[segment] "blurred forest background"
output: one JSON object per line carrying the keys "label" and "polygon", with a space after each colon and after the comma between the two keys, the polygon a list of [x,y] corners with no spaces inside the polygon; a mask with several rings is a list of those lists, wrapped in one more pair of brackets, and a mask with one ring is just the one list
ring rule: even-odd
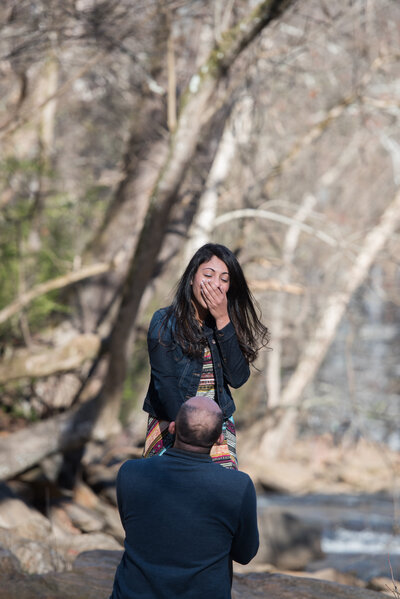
{"label": "blurred forest background", "polygon": [[363,439],[400,451],[400,293],[400,3],[396,0],[211,0],[4,0],[0,9],[0,352],[0,477],[10,479],[51,457],[82,449],[88,441],[103,443],[126,429],[139,448],[143,440],[146,420],[141,408],[149,376],[145,337],[152,311],[169,303],[178,277],[191,254],[206,241],[222,242],[236,253],[271,334],[270,349],[262,351],[249,382],[235,396],[240,439],[239,458],[252,453],[277,458],[300,439],[321,437],[334,446],[351,446]]}

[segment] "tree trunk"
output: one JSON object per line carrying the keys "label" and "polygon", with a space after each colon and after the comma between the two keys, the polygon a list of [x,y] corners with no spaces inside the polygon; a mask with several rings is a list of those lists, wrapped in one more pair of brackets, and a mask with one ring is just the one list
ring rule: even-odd
{"label": "tree trunk", "polygon": [[93,334],[85,334],[79,336],[73,337],[70,341],[59,347],[55,347],[43,350],[43,347],[36,351],[28,349],[17,350],[9,357],[4,358],[0,363],[0,385],[10,381],[22,378],[35,378],[46,377],[56,373],[65,372],[77,369],[87,360],[91,360],[97,356],[101,347],[101,339],[97,336]]}
{"label": "tree trunk", "polygon": [[189,237],[185,249],[185,262],[188,262],[197,249],[209,241],[212,231],[214,221],[217,215],[219,188],[227,176],[229,170],[236,150],[235,138],[232,132],[232,122],[230,118],[224,131],[206,183],[206,187],[200,199],[197,213],[189,233]]}
{"label": "tree trunk", "polygon": [[[282,344],[284,328],[284,317],[286,301],[286,294],[280,291],[272,308],[270,319],[273,324],[274,330],[274,343],[273,351],[268,354],[266,374],[266,382],[268,394],[268,407],[275,408],[279,405],[281,390],[282,354]],[[305,221],[316,202],[316,198],[308,194],[303,200],[294,218],[296,222],[287,230],[284,240],[282,255],[282,265],[279,278],[283,287],[287,286],[290,282],[294,256],[298,243],[301,230],[299,225]]]}
{"label": "tree trunk", "polygon": [[124,256],[117,269],[82,284],[77,289],[77,297],[81,310],[82,316],[80,327],[88,332],[96,329],[100,321],[109,323],[109,329],[115,313],[111,309],[116,298],[115,292],[122,284],[129,266],[129,259],[136,245],[149,206],[149,194],[157,177],[157,165],[161,164],[166,155],[167,149],[165,142],[161,137],[162,125],[162,108],[160,99],[155,100],[144,96],[140,106],[136,108],[134,121],[124,157],[124,164],[120,182],[105,216],[103,224],[84,254],[83,259],[85,264],[101,261],[108,262],[119,254]]}
{"label": "tree trunk", "polygon": [[30,468],[48,456],[58,452],[63,452],[81,446],[90,439],[95,415],[96,407],[92,401],[55,417],[33,424],[28,428],[20,430],[0,439],[0,480],[10,479]]}
{"label": "tree trunk", "polygon": [[[268,392],[268,408],[279,408],[281,392],[281,378],[282,366],[281,362],[282,352],[282,343],[285,318],[287,293],[279,293],[273,306],[270,320],[273,324],[273,352],[268,354],[266,381]],[[290,284],[290,271],[293,267],[294,258],[301,230],[301,225],[305,222],[316,203],[316,197],[307,194],[294,217],[295,222],[289,227],[284,240],[282,254],[282,266],[280,270],[279,278],[283,289],[287,289]],[[360,141],[357,136],[339,158],[337,164],[331,166],[315,184],[314,188],[317,190],[319,186],[328,186],[333,184],[341,175],[344,168],[359,149]]]}

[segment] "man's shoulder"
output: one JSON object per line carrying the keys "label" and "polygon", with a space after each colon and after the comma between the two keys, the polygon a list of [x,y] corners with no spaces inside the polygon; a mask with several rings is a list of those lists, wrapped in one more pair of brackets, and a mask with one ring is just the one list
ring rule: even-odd
{"label": "man's shoulder", "polygon": [[133,473],[142,471],[151,470],[159,465],[160,456],[156,456],[148,458],[129,459],[124,462],[121,466],[118,473],[120,477],[127,476]]}
{"label": "man's shoulder", "polygon": [[237,490],[241,489],[245,490],[249,485],[254,486],[251,478],[245,471],[229,469],[217,464],[211,464],[213,475],[215,478],[220,480],[222,486],[226,489],[232,488]]}
{"label": "man's shoulder", "polygon": [[222,466],[219,467],[223,470],[225,476],[231,478],[232,480],[239,481],[243,484],[248,484],[249,482],[252,483],[251,477],[245,472],[241,470],[239,470],[229,469]]}

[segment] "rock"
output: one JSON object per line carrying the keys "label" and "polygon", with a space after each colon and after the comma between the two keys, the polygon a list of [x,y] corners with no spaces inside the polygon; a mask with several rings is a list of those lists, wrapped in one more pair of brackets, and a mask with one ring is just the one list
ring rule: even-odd
{"label": "rock", "polygon": [[0,527],[11,530],[15,534],[22,537],[34,540],[46,540],[51,531],[51,525],[48,519],[36,510],[30,507],[15,495],[7,485],[0,483]]}
{"label": "rock", "polygon": [[[23,571],[28,573],[42,574],[54,571],[62,571],[68,568],[77,555],[83,551],[96,549],[111,550],[121,550],[121,544],[110,535],[102,531],[106,518],[97,514],[93,514],[85,508],[67,501],[70,513],[64,512],[64,520],[68,520],[69,528],[64,522],[61,526],[60,513],[58,513],[58,525],[53,526],[47,518],[21,500],[4,484],[0,484],[0,544],[17,559]],[[81,534],[74,524],[78,522],[81,529],[88,530],[87,534]]]}
{"label": "rock", "polygon": [[274,599],[378,599],[381,596],[374,591],[370,591],[363,588],[353,587],[331,582],[312,579],[301,577],[267,573],[256,573],[252,574],[234,574],[232,599],[259,599],[263,598]]}
{"label": "rock", "polygon": [[384,592],[391,595],[393,598],[400,597],[400,581],[396,580],[386,577],[377,577],[372,579],[367,583],[366,588],[376,591]]}
{"label": "rock", "polygon": [[72,522],[71,518],[67,513],[61,506],[57,505],[52,505],[49,510],[49,516],[52,526],[53,534],[57,537],[74,534],[81,534],[81,532]]}
{"label": "rock", "polygon": [[97,496],[87,484],[82,481],[78,481],[75,486],[73,492],[73,500],[78,504],[84,507],[89,508],[96,508],[99,504],[99,499]]}
{"label": "rock", "polygon": [[[142,455],[142,447],[135,447],[130,431],[125,430],[116,436],[108,440],[107,444],[91,442],[86,444],[85,453],[81,462],[83,469],[83,478],[98,496],[102,497],[115,506],[117,505],[116,497],[115,484],[116,479],[119,469],[125,460],[130,459],[139,459]],[[142,430],[145,431],[145,425]]]}
{"label": "rock", "polygon": [[86,471],[86,479],[91,488],[100,496],[108,500],[113,506],[117,506],[115,483],[118,471],[121,464],[115,464],[111,467],[99,463],[88,465]]}
{"label": "rock", "polygon": [[243,566],[234,562],[233,569],[234,574],[251,574],[263,572],[284,574],[289,576],[302,577],[334,582],[349,586],[353,586],[365,588],[369,588],[373,590],[383,590],[383,587],[373,586],[359,579],[354,575],[347,573],[344,574],[332,568],[328,568],[314,572],[302,571],[279,570],[279,569],[270,564],[256,564],[253,559],[251,563]]}
{"label": "rock", "polygon": [[361,438],[351,452],[347,452],[342,458],[336,461],[337,476],[339,481],[343,482],[356,491],[361,491],[365,490],[369,493],[375,493],[383,491],[387,489],[391,492],[393,488],[393,479],[400,470],[400,456],[398,452],[391,451],[387,448],[383,449],[377,445]]}
{"label": "rock", "polygon": [[[111,591],[115,572],[122,555],[122,551],[91,551],[79,555],[73,565],[72,571],[42,575],[31,575],[15,572],[10,574],[0,570],[0,599],[108,599]],[[274,599],[314,599],[379,599],[380,595],[373,591],[329,582],[279,574],[263,573],[234,574],[233,583],[232,599],[259,599],[263,598]]]}
{"label": "rock", "polygon": [[317,525],[302,522],[299,518],[276,507],[272,506],[258,511],[258,519],[260,538],[260,548],[252,563],[268,563],[287,570],[303,570],[310,561],[320,559],[323,555],[320,542],[321,530]]}
{"label": "rock", "polygon": [[343,493],[364,492],[369,493],[384,492],[393,493],[393,481],[400,469],[400,453],[364,439],[348,447],[335,444],[330,435],[320,435],[298,440],[286,447],[282,455],[271,460],[268,455],[260,454],[259,450],[245,449],[246,438],[240,444],[241,452],[239,456],[240,468],[251,476],[258,490],[267,492],[272,491],[288,494],[309,493]]}
{"label": "rock", "polygon": [[96,533],[89,533],[58,538],[56,542],[56,546],[58,551],[68,563],[72,564],[79,554],[88,551],[100,550],[111,551],[121,551],[123,548],[121,544],[110,535],[98,532]]}
{"label": "rock", "polygon": [[19,562],[23,571],[30,573],[43,574],[56,571],[62,571],[66,569],[66,564],[63,558],[55,549],[48,545],[41,542],[35,541],[28,539],[15,539],[11,546],[12,552]]}
{"label": "rock", "polygon": [[[97,500],[96,506],[92,508],[86,507],[80,504],[71,502],[70,500],[59,501],[49,509],[49,513],[54,532],[59,536],[65,534],[76,534],[92,532],[103,532],[111,535],[123,544],[124,536],[124,531],[120,519],[119,513],[117,508],[103,501]],[[84,499],[88,499],[87,494]]]}
{"label": "rock", "polygon": [[[324,559],[310,563],[307,567],[307,571],[319,571],[326,568],[332,568],[344,574],[350,574],[361,580],[367,582],[375,578],[385,577],[390,575],[390,569],[388,561],[388,555],[382,554],[352,553],[346,554],[327,554]],[[390,560],[394,574],[400,571],[400,554],[395,554],[390,556]]]}
{"label": "rock", "polygon": [[20,564],[18,560],[9,550],[4,547],[0,545],[0,573],[7,575],[12,574],[16,572],[20,572],[21,570]]}
{"label": "rock", "polygon": [[17,536],[12,530],[0,528],[0,546],[14,557],[18,564],[18,569],[30,573],[45,573],[53,571],[63,571],[67,566],[67,562],[57,550],[57,548],[51,546],[50,542],[38,541]]}
{"label": "rock", "polygon": [[98,508],[104,520],[104,532],[111,534],[115,538],[122,544],[123,544],[125,536],[125,532],[122,525],[118,509],[117,508],[102,502]]}
{"label": "rock", "polygon": [[112,551],[97,550],[93,551],[89,551],[79,554],[73,564],[73,572],[80,572],[84,575],[91,575],[95,577],[99,576],[108,581],[113,581],[116,569],[119,564],[123,554],[123,550],[117,551]]}
{"label": "rock", "polygon": [[96,511],[85,507],[71,501],[64,501],[60,503],[60,507],[64,510],[69,517],[74,527],[75,527],[84,532],[99,532],[103,530],[104,526],[104,521]]}
{"label": "rock", "polygon": [[241,459],[240,464],[240,468],[250,475],[257,489],[261,492],[274,492],[288,494],[295,493],[301,493],[308,489],[312,481],[312,474],[307,464],[302,464],[294,460],[268,460],[262,459],[258,456],[251,455],[251,459]]}
{"label": "rock", "polygon": [[[350,586],[354,586],[366,588],[366,583],[358,578],[354,575],[350,573],[343,573],[336,570],[332,568],[326,568],[324,569],[313,572],[314,573],[306,572],[302,573],[302,576],[322,580],[334,582]],[[368,587],[374,590],[373,587]]]}
{"label": "rock", "polygon": [[111,592],[115,572],[123,552],[119,551],[93,551],[81,554],[74,564],[71,572],[50,573],[45,575],[29,575],[16,572],[8,574],[0,570],[0,599],[108,599]]}

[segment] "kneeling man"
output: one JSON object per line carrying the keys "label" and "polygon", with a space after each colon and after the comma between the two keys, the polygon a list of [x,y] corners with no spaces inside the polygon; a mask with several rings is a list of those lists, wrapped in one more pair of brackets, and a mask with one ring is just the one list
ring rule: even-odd
{"label": "kneeling man", "polygon": [[213,443],[223,440],[222,429],[223,415],[216,402],[207,397],[193,397],[182,405],[175,421],[170,423],[170,432],[175,435],[175,445],[161,456],[137,460],[129,460],[122,465],[117,478],[117,493],[119,510],[126,537],[124,554],[116,572],[111,599],[231,599],[231,559],[245,565],[256,555],[259,544],[255,489],[250,477],[243,472],[227,469],[213,462],[209,454]]}

